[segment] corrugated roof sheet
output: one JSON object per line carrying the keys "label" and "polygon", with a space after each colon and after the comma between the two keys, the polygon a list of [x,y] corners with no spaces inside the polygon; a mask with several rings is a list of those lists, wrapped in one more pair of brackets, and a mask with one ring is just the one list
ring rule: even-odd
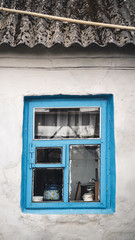
{"label": "corrugated roof sheet", "polygon": [[[8,43],[9,45],[14,47],[20,44],[25,44],[29,46],[29,47],[33,47],[38,44],[42,44],[48,47],[52,47],[54,44],[59,43],[67,47],[75,43],[77,43],[84,47],[88,46],[92,43],[96,43],[100,46],[105,46],[109,43],[113,43],[121,47],[128,43],[132,43],[135,44],[135,32],[133,31],[96,27],[77,24],[69,23],[64,23],[57,21],[50,20],[24,15],[10,13],[4,12],[0,12],[0,44],[4,43]],[[65,17],[85,20],[131,26],[135,26],[135,0],[66,0],[1,0],[0,5],[3,7],[12,8],[42,13],[52,15]]]}

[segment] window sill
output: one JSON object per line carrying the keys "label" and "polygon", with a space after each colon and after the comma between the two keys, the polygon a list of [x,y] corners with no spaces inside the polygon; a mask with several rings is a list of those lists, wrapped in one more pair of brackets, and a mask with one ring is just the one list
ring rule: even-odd
{"label": "window sill", "polygon": [[22,209],[22,211],[23,213],[36,214],[46,215],[51,214],[114,214],[115,212],[115,210],[113,209],[45,209],[47,210],[43,209]]}

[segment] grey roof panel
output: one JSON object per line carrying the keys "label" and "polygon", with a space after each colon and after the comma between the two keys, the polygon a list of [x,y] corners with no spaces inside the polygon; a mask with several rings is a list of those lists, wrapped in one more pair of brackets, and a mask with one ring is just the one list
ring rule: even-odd
{"label": "grey roof panel", "polygon": [[[4,43],[8,43],[9,45],[14,47],[20,44],[25,44],[30,47],[33,47],[38,44],[42,44],[50,49],[54,44],[59,43],[67,47],[71,46],[72,44],[77,43],[84,47],[88,46],[92,43],[96,43],[98,45],[103,47],[110,43],[113,43],[121,47],[128,43],[132,43],[135,44],[135,31],[129,31],[116,29],[96,27],[77,24],[69,23],[64,23],[57,21],[40,18],[24,15],[9,13],[0,11],[0,44]],[[52,15],[65,17],[85,20],[131,26],[135,26],[135,0],[64,0],[1,0],[0,5],[4,7],[43,13]]]}

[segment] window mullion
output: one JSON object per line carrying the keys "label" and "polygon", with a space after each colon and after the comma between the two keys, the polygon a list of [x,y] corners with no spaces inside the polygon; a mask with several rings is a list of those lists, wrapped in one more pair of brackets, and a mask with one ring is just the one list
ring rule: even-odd
{"label": "window mullion", "polygon": [[63,190],[64,197],[63,195],[64,202],[68,202],[69,187],[69,145],[64,145],[63,152],[63,157],[65,157],[65,161],[64,176],[64,192]]}

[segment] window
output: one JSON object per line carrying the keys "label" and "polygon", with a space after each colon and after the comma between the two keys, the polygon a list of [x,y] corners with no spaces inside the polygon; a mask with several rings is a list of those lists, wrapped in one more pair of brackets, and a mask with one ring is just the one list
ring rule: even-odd
{"label": "window", "polygon": [[24,102],[23,146],[22,173],[22,186],[21,207],[24,212],[35,213],[113,213],[115,209],[115,168],[113,112],[113,95],[104,95],[102,96],[65,96],[25,97]]}

